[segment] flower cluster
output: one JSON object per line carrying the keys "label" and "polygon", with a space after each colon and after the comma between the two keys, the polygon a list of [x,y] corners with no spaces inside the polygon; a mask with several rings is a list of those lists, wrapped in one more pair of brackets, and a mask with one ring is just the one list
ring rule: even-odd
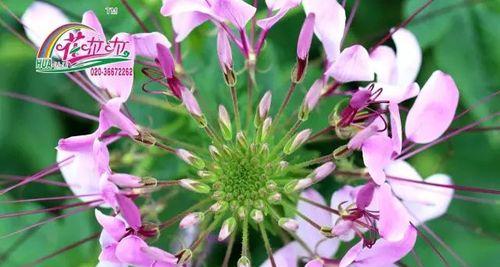
{"label": "flower cluster", "polygon": [[[132,68],[140,64],[144,75],[163,89],[150,91],[144,84],[142,89],[150,94],[163,95],[180,104],[198,126],[200,139],[209,138],[209,147],[173,142],[137,122],[127,108],[134,82],[134,76],[101,76],[77,74],[68,75],[101,105],[96,129],[92,134],[61,139],[57,147],[58,168],[75,196],[95,211],[95,217],[101,226],[99,266],[172,266],[188,264],[199,254],[208,236],[216,233],[218,242],[228,242],[228,252],[222,264],[228,266],[236,237],[241,233],[242,244],[237,266],[252,266],[249,235],[253,229],[261,235],[269,259],[260,266],[297,266],[301,262],[310,267],[327,266],[388,266],[399,261],[412,250],[418,235],[418,226],[445,213],[454,193],[451,177],[444,174],[435,174],[425,179],[405,160],[422,150],[411,150],[418,145],[430,146],[447,139],[459,101],[459,91],[452,78],[442,71],[434,71],[422,88],[415,82],[422,60],[422,53],[414,34],[402,27],[393,28],[390,33],[396,49],[383,45],[367,49],[359,43],[345,48],[342,43],[349,28],[344,7],[335,0],[266,0],[267,16],[258,17],[257,7],[242,0],[164,0],[160,13],[172,21],[174,36],[172,45],[160,32],[122,33],[115,35],[126,41],[133,60],[116,63],[112,66]],[[291,69],[290,87],[276,114],[272,113],[272,92],[268,91],[256,102],[252,96],[258,85],[256,67],[270,29],[292,9],[303,9],[305,17],[297,42],[296,64]],[[218,114],[206,114],[199,105],[196,87],[191,84],[183,68],[180,44],[202,23],[212,23],[217,31],[217,53],[223,79],[231,95],[232,109],[219,105]],[[123,140],[132,140],[148,149],[153,147],[174,155],[190,166],[189,176],[181,179],[163,180],[114,171],[108,146]],[[152,211],[138,204],[141,198],[154,199],[154,192],[177,186],[201,195],[201,200],[191,208],[164,222],[150,220]],[[44,37],[57,27],[69,21],[59,9],[43,2],[34,2],[21,18],[27,36],[35,46],[40,46]],[[321,42],[325,57],[324,69],[319,77],[315,77],[300,105],[293,108],[293,117],[285,119],[284,113],[297,86],[302,83],[307,74],[310,46],[315,37]],[[191,245],[170,253],[153,244],[161,231],[177,222],[181,229],[195,229],[199,234]],[[322,99],[338,92],[341,87],[347,97],[332,107],[326,129],[316,134],[303,126]],[[331,154],[308,159],[303,147],[323,133],[332,133],[346,144],[330,148]],[[313,186],[332,175],[340,182],[357,185],[345,185],[331,195],[330,206]],[[234,69],[232,47],[244,58],[249,81],[241,87]],[[83,13],[82,23],[95,29],[98,40],[107,41],[102,27],[94,12]],[[294,240],[277,249],[271,248],[268,232],[277,233]],[[248,93],[248,109],[242,113],[238,95],[243,87]],[[341,242],[349,244],[354,239],[360,239],[343,255],[335,255]],[[364,166],[356,166],[350,159],[360,154]],[[414,97],[414,102],[410,109],[402,108]],[[406,112],[403,127],[401,112]]]}

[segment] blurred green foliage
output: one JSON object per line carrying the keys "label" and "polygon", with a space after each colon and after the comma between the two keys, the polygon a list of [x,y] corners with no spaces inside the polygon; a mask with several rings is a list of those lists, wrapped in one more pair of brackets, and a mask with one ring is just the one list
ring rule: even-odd
{"label": "blurred green foliage", "polygon": [[[435,69],[440,69],[451,74],[459,86],[461,94],[460,110],[467,108],[483,97],[500,89],[500,0],[436,0],[407,27],[416,34],[424,52],[423,66],[418,81],[421,86]],[[40,106],[0,96],[0,174],[29,175],[55,162],[55,147],[59,138],[88,133],[96,128],[96,124]],[[499,188],[500,137],[496,131],[466,133],[414,157],[411,161],[424,177],[438,172],[449,173],[457,184],[488,188]],[[0,92],[17,92],[70,107],[91,114],[98,113],[98,105],[87,95],[63,75],[35,73],[34,68],[34,51],[1,27],[0,34]],[[471,266],[498,266],[500,211],[498,205],[471,203],[456,199],[452,204],[447,216],[429,223],[431,228]],[[50,223],[41,228],[0,240],[0,266],[16,266],[37,259],[98,231],[92,212],[87,211],[76,216]],[[222,103],[229,107],[230,100],[220,72],[215,50],[215,32],[213,27],[206,25],[196,30],[183,45],[185,69],[192,76],[199,91],[201,105],[212,121],[215,117],[217,105]],[[257,95],[262,95],[265,90],[272,90],[275,101],[284,98],[295,57],[295,44],[304,15],[300,9],[295,9],[272,30],[259,64]],[[376,42],[390,29],[405,19],[426,1],[420,0],[395,1],[365,1],[361,3],[345,45],[360,43],[368,47]],[[149,96],[142,93],[139,86],[146,81],[137,67],[134,94],[136,98],[129,103],[132,114],[141,124],[157,129],[166,136],[174,136],[182,141],[192,142],[197,128],[189,119],[163,107],[145,105],[139,100]],[[62,8],[73,21],[79,21],[82,13],[90,9],[94,10],[100,19],[108,36],[116,32],[140,32],[140,28],[119,1],[74,1],[53,0],[48,1]],[[131,171],[140,175],[148,175],[164,179],[174,179],[186,173],[186,167],[173,158],[156,151],[157,155],[154,159],[137,159],[136,166]],[[95,266],[99,247],[96,242],[92,242],[44,262],[41,266]],[[130,0],[131,4],[148,26],[153,26],[156,19],[170,38],[170,22],[159,15],[160,0]],[[58,187],[33,184],[3,196],[0,200],[63,195],[70,191]],[[299,87],[290,107],[297,105],[319,72],[321,52],[319,44],[315,39],[311,56],[311,66],[305,80]],[[5,234],[58,214],[48,213],[11,219],[0,219],[0,235]],[[195,201],[191,194],[182,194],[182,201],[176,190],[163,195],[168,213],[162,215],[163,221]],[[313,114],[307,126],[318,130],[326,126],[328,114],[339,97],[332,97],[323,102]],[[498,110],[498,98],[473,110],[470,114],[452,126],[456,127],[479,119]],[[415,250],[422,260],[424,266],[438,266],[443,265],[427,244],[420,239]],[[42,208],[57,203],[0,204],[0,213]],[[5,0],[5,4],[17,15],[21,15],[31,2],[26,0]],[[207,259],[206,266],[217,266],[224,252],[223,246],[218,245],[213,248],[213,255]],[[173,229],[163,233],[158,246],[166,247],[177,242]],[[254,258],[264,260],[265,253],[258,239],[251,239]],[[2,9],[0,16],[18,32],[23,32],[22,27]],[[329,153],[338,143],[324,142],[308,148]],[[319,188],[327,200],[338,185],[330,181]],[[104,14],[107,6],[119,7],[119,14],[115,16]],[[453,267],[459,264],[443,248],[438,247]],[[130,152],[131,143],[121,142],[115,146]],[[403,261],[410,266],[417,266],[411,255]],[[237,55],[236,70],[243,69],[243,60]],[[241,103],[246,103],[245,88],[240,86]],[[499,124],[497,119],[484,124],[491,126]],[[62,180],[58,174],[50,179]],[[349,9],[353,1],[347,1]]]}

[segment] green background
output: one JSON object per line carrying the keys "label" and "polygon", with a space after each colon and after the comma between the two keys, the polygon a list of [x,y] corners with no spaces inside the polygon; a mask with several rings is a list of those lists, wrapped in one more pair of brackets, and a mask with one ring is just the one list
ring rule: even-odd
{"label": "green background", "polygon": [[[435,69],[441,69],[454,77],[461,94],[459,111],[463,110],[483,97],[500,89],[500,1],[436,0],[408,26],[416,35],[423,49],[423,65],[417,80],[421,86]],[[59,138],[88,133],[97,127],[94,123],[33,104],[0,96],[0,174],[29,175],[55,162],[55,147]],[[409,160],[424,177],[439,172],[450,174],[456,184],[499,189],[500,137],[496,131],[464,133]],[[17,39],[4,28],[0,28],[0,92],[17,92],[70,107],[91,114],[97,114],[98,106],[93,100],[62,74],[39,74],[34,71],[35,51]],[[500,210],[498,204],[478,204],[455,199],[446,215],[427,224],[471,266],[500,266]],[[20,266],[86,237],[99,230],[92,213],[88,211],[64,220],[49,223],[43,227],[0,240],[0,266]],[[215,30],[210,24],[196,29],[183,44],[186,70],[194,79],[200,91],[200,104],[211,120],[219,102],[229,106],[230,100],[221,76],[215,50]],[[282,99],[287,89],[290,71],[295,59],[295,44],[304,15],[298,7],[270,31],[269,40],[258,65],[259,96],[266,90],[273,90],[273,99]],[[362,0],[345,45],[360,43],[368,47],[378,41],[389,29],[402,21],[426,1],[420,0],[398,1]],[[119,1],[73,1],[53,0],[49,2],[61,7],[73,21],[80,21],[82,12],[93,9],[101,21],[108,37],[117,32],[140,32],[140,28]],[[151,107],[134,100],[128,105],[139,122],[185,141],[191,140],[198,128],[186,117],[160,106]],[[173,180],[186,172],[186,167],[171,157],[156,151],[153,159],[137,160],[133,173]],[[41,266],[95,266],[99,247],[96,242],[91,242],[44,262]],[[66,189],[49,185],[31,184],[0,197],[0,201],[10,199],[65,195],[70,193]],[[131,5],[151,28],[151,17],[156,17],[170,40],[170,25],[168,19],[161,17],[158,11],[161,4],[159,0],[130,0]],[[0,236],[5,234],[58,214],[49,213],[0,220]],[[172,190],[163,193],[167,210],[161,218],[167,218],[195,200],[193,196]],[[481,105],[451,127],[456,127],[479,119],[498,110],[500,102],[498,98]],[[318,130],[326,125],[327,117],[338,97],[334,97],[322,102],[308,126]],[[415,250],[426,266],[439,266],[444,265],[426,243],[419,239]],[[0,213],[34,209],[62,203],[0,204]],[[318,72],[313,63],[309,73],[291,102],[298,103]],[[216,266],[224,252],[223,245],[214,245],[204,266]],[[156,245],[167,248],[180,243],[174,231],[165,232]],[[4,3],[19,17],[32,1],[8,0]],[[259,263],[266,256],[259,239],[251,239],[253,255]],[[327,153],[336,147],[337,143],[324,142],[307,148]],[[0,10],[0,17],[19,32],[23,32],[22,27],[4,11]],[[327,200],[338,184],[326,182],[319,188]],[[145,80],[137,67],[134,95],[144,97],[139,87]],[[315,39],[311,56],[311,63],[320,56],[319,42]],[[460,266],[445,250],[437,244],[439,250],[448,260],[451,266]],[[106,15],[104,7],[118,7],[119,15]],[[125,142],[117,145],[123,151],[130,151],[133,144]],[[494,199],[494,196],[458,192],[463,195]],[[409,266],[417,266],[412,255],[402,261]],[[235,54],[237,71],[243,67],[241,56]],[[498,126],[499,119],[484,124],[484,126]],[[49,179],[62,180],[58,174]],[[0,178],[1,187],[7,184]],[[276,249],[280,242],[273,242]],[[347,1],[349,8],[353,1]]]}

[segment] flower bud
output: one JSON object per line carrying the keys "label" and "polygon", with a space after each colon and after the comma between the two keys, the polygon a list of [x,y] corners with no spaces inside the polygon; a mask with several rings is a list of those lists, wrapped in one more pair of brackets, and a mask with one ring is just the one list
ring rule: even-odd
{"label": "flower bud", "polygon": [[306,129],[296,134],[294,138],[289,141],[288,142],[285,146],[283,150],[284,153],[288,155],[292,154],[294,152],[301,146],[309,139],[311,133],[311,129]]}
{"label": "flower bud", "polygon": [[289,165],[290,164],[286,161],[280,161],[279,164],[281,170],[282,170],[286,169]]}
{"label": "flower bud", "polygon": [[249,146],[247,139],[244,133],[240,131],[240,132],[237,133],[236,138],[238,143],[241,147],[245,148]]}
{"label": "flower bud", "polygon": [[214,174],[214,173],[209,171],[201,170],[200,169],[197,173],[199,177],[204,178],[209,178],[215,175]]}
{"label": "flower bud", "polygon": [[327,162],[322,165],[314,170],[312,174],[315,181],[316,182],[317,182],[323,179],[332,173],[336,166],[333,162]]}
{"label": "flower bud", "polygon": [[237,267],[250,267],[251,265],[250,261],[247,256],[243,256],[238,260],[237,265]]}
{"label": "flower bud", "polygon": [[273,191],[277,189],[277,184],[274,180],[270,180],[266,182],[266,188],[269,190]]}
{"label": "flower bud", "polygon": [[246,218],[247,214],[247,212],[245,208],[246,207],[239,207],[237,212],[239,217],[241,218],[239,219],[243,219]]}
{"label": "flower bud", "polygon": [[181,91],[181,95],[182,101],[187,111],[198,121],[201,126],[206,126],[206,120],[196,99],[192,92],[188,89],[184,87],[185,88]]}
{"label": "flower bud", "polygon": [[213,159],[216,160],[220,158],[221,156],[220,152],[219,151],[215,146],[211,145],[209,147],[209,151]]}
{"label": "flower bud", "polygon": [[236,220],[234,217],[230,217],[224,221],[218,236],[218,241],[222,241],[224,240],[235,230],[236,226]]}
{"label": "flower bud", "polygon": [[232,136],[232,126],[229,115],[226,109],[223,105],[219,105],[219,116],[218,120],[220,129],[221,129],[222,135],[225,140],[231,140]]}
{"label": "flower bud", "polygon": [[324,83],[322,79],[317,79],[319,80],[316,80],[307,93],[302,104],[301,109],[298,115],[299,119],[303,121],[307,121],[310,111],[312,111],[317,104],[321,96],[321,91],[324,86]]}
{"label": "flower bud", "polygon": [[267,117],[264,121],[262,127],[261,138],[261,142],[264,142],[267,138],[270,132],[270,131],[272,124],[272,119],[271,117]]}
{"label": "flower bud", "polygon": [[273,194],[268,197],[268,201],[272,204],[276,204],[280,202],[282,198],[281,194],[277,192]]}
{"label": "flower bud", "polygon": [[208,194],[210,191],[210,186],[207,185],[203,183],[190,179],[181,179],[178,184],[184,188],[197,193]]}
{"label": "flower bud", "polygon": [[311,178],[302,178],[304,179],[299,179],[297,183],[295,185],[293,189],[293,192],[299,191],[309,187],[314,183],[314,180]]}
{"label": "flower bud", "polygon": [[180,228],[185,229],[196,225],[200,223],[204,218],[204,213],[202,212],[193,212],[184,217],[180,222]]}
{"label": "flower bud", "polygon": [[217,213],[217,212],[225,210],[227,207],[227,203],[222,201],[217,201],[217,202],[209,207],[209,210],[212,212]]}
{"label": "flower bud", "polygon": [[278,221],[279,226],[285,229],[286,230],[294,232],[298,230],[299,226],[299,223],[295,220],[290,218],[282,217],[284,218],[280,218]]}
{"label": "flower bud", "polygon": [[260,223],[263,221],[264,217],[264,216],[261,210],[255,209],[253,209],[250,214],[250,216],[255,222]]}
{"label": "flower bud", "polygon": [[181,159],[190,165],[198,169],[202,169],[205,167],[205,163],[202,159],[188,151],[184,149],[177,149],[176,151],[176,155]]}
{"label": "flower bud", "polygon": [[314,25],[315,15],[311,12],[306,18],[300,32],[298,40],[297,49],[297,63],[292,74],[292,81],[296,83],[301,82],[304,76],[307,67],[308,61],[308,56],[313,36],[314,30]]}
{"label": "flower bud", "polygon": [[271,92],[267,91],[264,95],[259,103],[256,115],[255,116],[254,123],[256,127],[259,127],[264,120],[267,116],[269,112],[271,104],[272,96]]}

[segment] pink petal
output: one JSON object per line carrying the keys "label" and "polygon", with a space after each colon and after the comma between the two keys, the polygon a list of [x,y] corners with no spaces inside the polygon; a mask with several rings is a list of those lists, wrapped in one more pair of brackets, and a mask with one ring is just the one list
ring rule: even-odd
{"label": "pink petal", "polygon": [[372,182],[368,182],[368,183],[360,187],[356,195],[356,206],[360,209],[366,209],[372,202],[374,198],[375,188],[375,184]]}
{"label": "pink petal", "polygon": [[32,41],[37,47],[41,46],[48,35],[54,30],[60,26],[69,23],[69,19],[65,16],[61,10],[54,6],[45,2],[35,1],[28,7],[22,16],[21,21],[24,27],[28,39]]}
{"label": "pink petal", "polygon": [[315,259],[310,261],[304,266],[307,267],[322,267],[324,266],[321,260],[317,259]]}
{"label": "pink petal", "polygon": [[184,105],[188,111],[190,113],[195,116],[201,117],[203,115],[200,107],[198,103],[198,102],[193,94],[189,89],[185,88],[183,89],[181,93],[182,100]]}
{"label": "pink petal", "polygon": [[[446,213],[452,199],[454,191],[453,189],[434,186],[422,185],[415,189],[414,193],[418,193],[423,199],[418,202],[414,201],[414,202],[404,200],[404,204],[409,211],[412,218],[412,222],[416,225],[418,225],[425,222],[439,217]],[[424,180],[427,182],[446,185],[452,185],[453,183],[450,177],[444,174],[435,174]]]}
{"label": "pink petal", "polygon": [[400,103],[408,99],[413,98],[419,94],[420,88],[417,83],[412,83],[406,86],[400,86],[392,85],[385,83],[379,83],[375,83],[375,88],[382,88],[381,94],[377,97],[376,101],[389,101],[395,103]]}
{"label": "pink petal", "polygon": [[87,11],[82,15],[82,24],[84,24],[94,29],[100,38],[105,40],[105,35],[101,24],[98,18],[95,13],[91,10]]}
{"label": "pink petal", "polygon": [[115,254],[116,252],[116,248],[117,244],[113,244],[102,248],[102,250],[99,256],[99,260],[101,264],[97,267],[102,266],[123,266],[122,265],[118,259]]}
{"label": "pink petal", "polygon": [[[299,223],[299,227],[296,234],[308,244],[309,248],[313,250],[316,248],[317,250],[318,255],[327,258],[333,255],[336,251],[339,245],[339,241],[336,239],[328,239],[324,241],[324,235],[319,231],[301,218],[297,217]],[[324,226],[331,226],[331,216],[329,212],[303,201],[299,201],[297,205],[297,209],[306,216],[318,224]],[[309,190],[302,192],[301,196],[315,202],[326,206],[326,203],[323,197],[316,191],[310,188]],[[305,256],[308,254],[304,251],[299,255]],[[319,246],[315,248],[318,243]]]}
{"label": "pink petal", "polygon": [[384,182],[386,178],[385,174],[383,170],[389,163],[393,152],[392,140],[388,137],[384,135],[378,134],[380,135],[375,135],[365,140],[362,147],[362,151],[363,159],[364,163],[367,168],[370,175],[374,182],[380,185]]}
{"label": "pink petal", "polygon": [[117,193],[116,198],[119,206],[120,212],[124,219],[128,224],[129,226],[135,230],[137,230],[142,226],[140,211],[139,209],[132,200],[128,197],[122,195]]}
{"label": "pink petal", "polygon": [[324,83],[323,79],[317,79],[313,84],[306,94],[306,95],[304,99],[304,103],[307,107],[309,111],[313,110],[314,108],[317,104],[318,103],[321,96],[322,89],[324,88]]}
{"label": "pink petal", "polygon": [[69,185],[72,192],[76,195],[82,195],[95,194],[98,196],[79,197],[83,201],[91,201],[101,198],[97,195],[100,193],[99,181],[104,168],[109,164],[109,155],[106,146],[97,139],[96,134],[72,137],[65,139],[61,139],[57,148],[57,162],[73,157],[70,161],[62,166],[60,170],[64,179]]}
{"label": "pink petal", "polygon": [[[355,196],[355,190],[353,186],[346,185],[334,192],[331,197],[330,204],[331,209],[338,209],[338,206],[342,203],[344,203],[343,206],[344,207],[351,204],[355,202],[354,200]],[[345,224],[342,223],[345,221],[339,220],[341,216],[331,213],[331,224],[334,225],[334,232],[338,235],[343,235],[341,238],[344,241],[350,241],[345,239],[344,235],[348,235],[353,236],[344,229]],[[337,226],[338,224],[342,224],[341,226]]]}
{"label": "pink petal", "polygon": [[396,71],[396,55],[393,50],[393,49],[387,46],[380,46],[373,50],[370,54],[370,58],[371,58],[375,73],[377,74],[377,82],[385,84],[395,84],[397,75]]}
{"label": "pink petal", "polygon": [[102,207],[106,207],[106,208],[110,207],[116,209],[118,206],[116,196],[118,195],[119,191],[118,187],[113,183],[108,180],[109,175],[110,174],[106,173],[101,176],[99,183],[101,197],[104,202],[101,206]]}
{"label": "pink petal", "polygon": [[158,59],[161,69],[163,73],[167,79],[173,78],[175,75],[175,62],[171,53],[168,47],[167,47],[162,44],[156,44]]}
{"label": "pink petal", "polygon": [[253,17],[256,11],[256,8],[242,0],[218,0],[213,2],[213,7],[214,13],[235,25],[238,29],[244,29],[249,20]]}
{"label": "pink petal", "polygon": [[133,175],[122,173],[114,173],[109,176],[109,180],[116,184],[117,185],[123,187],[138,187],[142,185],[141,180],[141,178]]}
{"label": "pink petal", "polygon": [[325,73],[327,75],[332,77],[339,82],[344,83],[355,81],[370,81],[374,79],[374,69],[370,58],[367,51],[363,46],[359,45],[354,45],[347,48],[342,51],[338,58],[330,67]]}
{"label": "pink petal", "polygon": [[171,44],[166,37],[162,34],[158,32],[154,32],[150,33],[143,33],[133,34],[132,37],[134,43],[136,55],[148,58],[153,60],[158,57],[157,48],[157,44],[161,44],[165,47],[170,48]]}
{"label": "pink petal", "polygon": [[274,25],[284,17],[291,8],[292,7],[286,7],[279,9],[274,15],[263,19],[257,20],[257,26],[258,26],[264,30],[268,30],[274,26]]}
{"label": "pink petal", "polygon": [[305,60],[308,56],[313,36],[314,26],[315,17],[314,13],[309,13],[311,14],[308,14],[304,22],[300,32],[297,47],[297,55],[299,59]]}
{"label": "pink petal", "polygon": [[[357,253],[355,261],[355,266],[360,267],[385,266],[390,266],[401,259],[411,251],[415,244],[417,236],[417,230],[412,227],[414,226],[410,226],[404,231],[404,235],[402,239],[396,242],[390,242],[386,240],[380,239],[370,248],[362,248],[362,250]],[[339,266],[343,266],[342,264]]]}
{"label": "pink petal", "polygon": [[347,145],[347,147],[351,150],[359,150],[362,146],[365,141],[372,136],[378,133],[379,130],[383,129],[381,128],[379,129],[378,125],[376,125],[373,123],[356,133],[349,141]]}
{"label": "pink petal", "polygon": [[121,108],[123,103],[121,98],[115,98],[110,100],[102,107],[99,118],[99,132],[103,133],[112,127],[116,127],[125,132],[132,137],[139,134],[137,127],[130,119],[121,112]]}
{"label": "pink petal", "polygon": [[[408,163],[404,161],[398,160],[390,163],[385,169],[385,175],[397,178],[401,178],[414,181],[421,181],[423,180],[417,171]],[[419,184],[409,182],[401,181],[393,179],[389,179],[389,182],[395,195],[400,198],[403,198],[412,202],[422,200],[419,195],[415,193],[417,188],[419,188]]]}
{"label": "pink petal", "polygon": [[232,68],[233,63],[231,47],[229,41],[226,31],[220,27],[218,28],[217,41],[217,52],[220,64],[225,73],[228,69]]}
{"label": "pink petal", "polygon": [[97,209],[95,211],[95,215],[98,222],[103,228],[106,232],[114,238],[114,240],[119,241],[125,235],[126,231],[126,226],[124,222],[116,217],[106,215]]}
{"label": "pink petal", "polygon": [[391,103],[389,105],[390,118],[391,132],[391,137],[393,145],[394,152],[398,155],[401,154],[402,148],[402,131],[401,120],[399,111],[399,107],[397,104]]}
{"label": "pink petal", "polygon": [[145,266],[151,266],[154,264],[155,260],[151,258],[151,256],[146,253],[145,250],[149,246],[142,239],[136,236],[132,235],[125,238],[119,242],[116,248],[116,256],[121,262],[126,263],[130,265]]}
{"label": "pink petal", "polygon": [[344,256],[343,256],[339,265],[339,267],[345,267],[349,266],[357,259],[358,255],[362,252],[363,248],[363,241],[359,242],[348,250]]}
{"label": "pink petal", "polygon": [[180,42],[184,40],[188,36],[191,31],[211,18],[211,16],[206,14],[202,12],[193,12],[191,13],[185,13],[172,15],[172,22],[173,28],[176,34],[175,42]]}
{"label": "pink petal", "polygon": [[385,183],[380,186],[378,190],[379,194],[379,214],[378,227],[380,235],[386,240],[392,242],[396,241],[400,241],[404,237],[407,230],[410,226],[410,219],[408,213],[406,209],[403,205],[393,194],[389,185]]}
{"label": "pink petal", "polygon": [[395,44],[397,53],[396,57],[397,77],[397,85],[406,86],[414,82],[417,76],[420,69],[422,58],[422,52],[418,42],[415,36],[409,31],[403,28],[399,28],[392,36]]}
{"label": "pink petal", "polygon": [[322,42],[324,48],[329,62],[334,62],[340,54],[340,47],[344,32],[346,19],[345,11],[341,5],[335,0],[303,0],[303,6],[306,14],[315,13],[315,24],[314,31],[319,40]]}
{"label": "pink petal", "polygon": [[431,76],[422,89],[414,104],[408,114],[405,127],[405,133],[408,139],[416,143],[422,144],[432,142],[441,136],[450,125],[453,120],[458,103],[459,97],[459,92],[457,87],[451,76],[440,71],[435,71]]}

